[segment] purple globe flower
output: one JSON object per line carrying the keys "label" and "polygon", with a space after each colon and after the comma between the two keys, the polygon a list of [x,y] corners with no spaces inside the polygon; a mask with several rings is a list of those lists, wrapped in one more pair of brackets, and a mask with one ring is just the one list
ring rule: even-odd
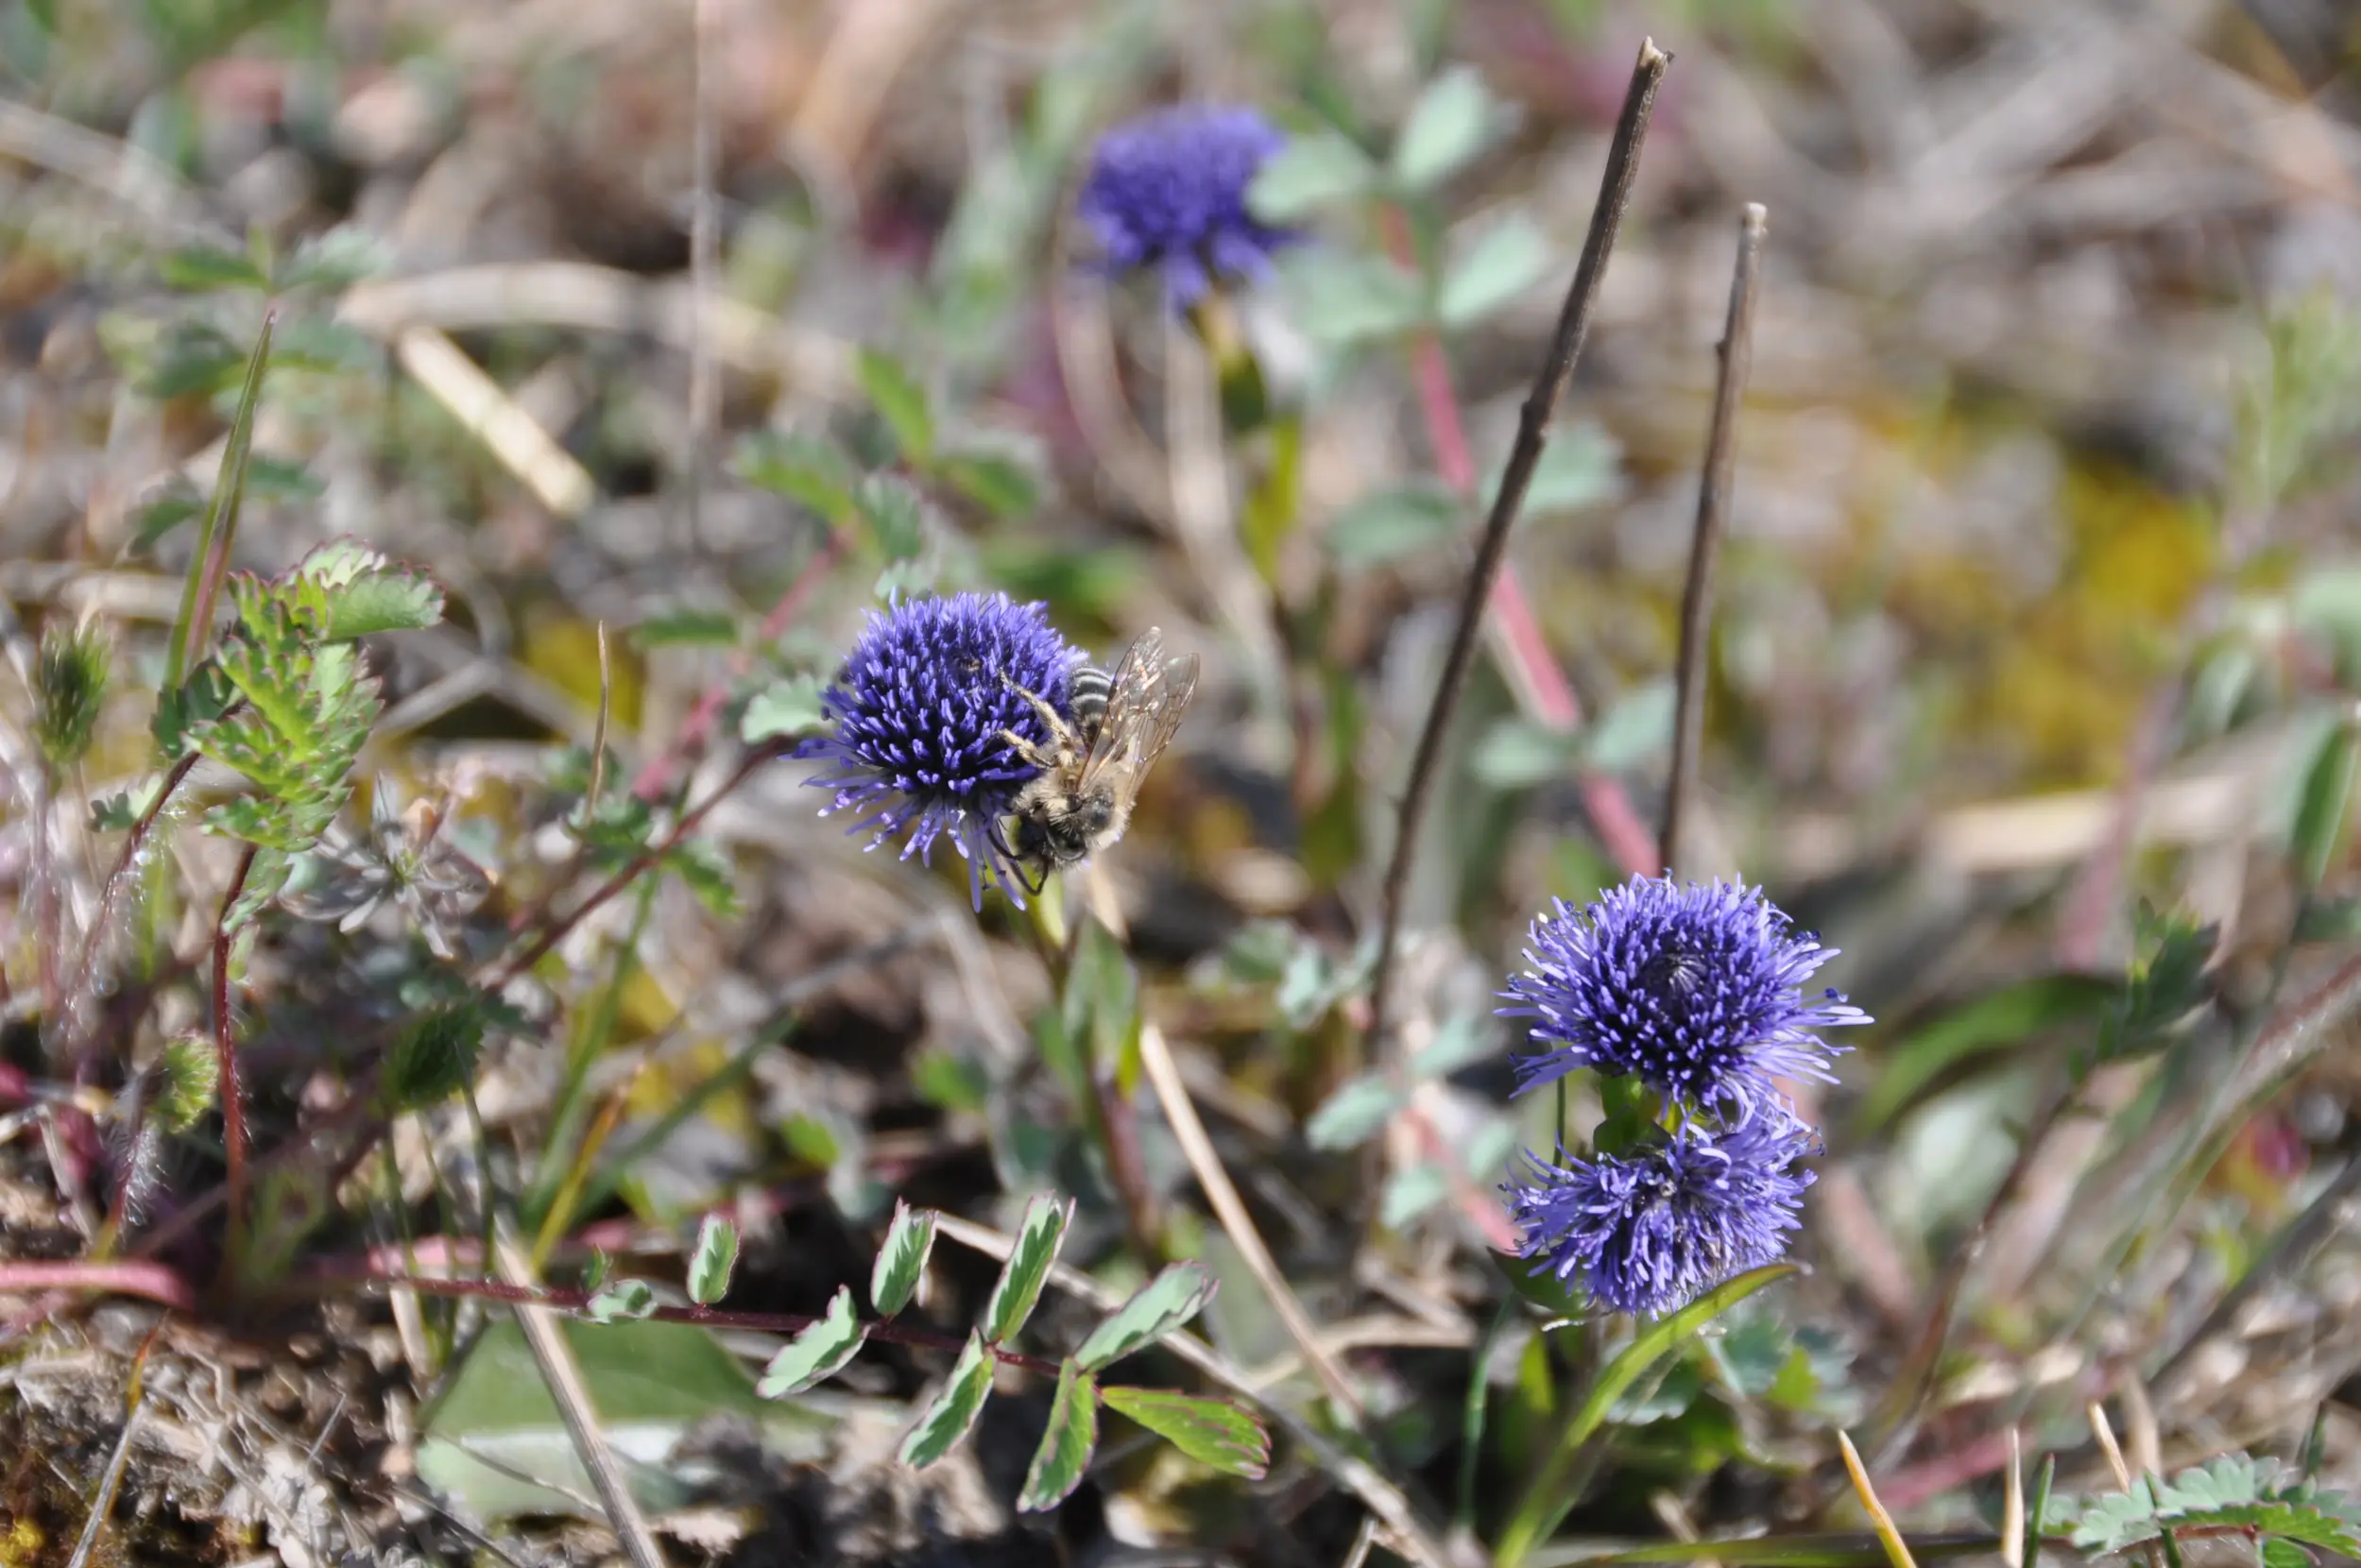
{"label": "purple globe flower", "polygon": [[833,730],[803,742],[795,755],[842,764],[809,783],[836,792],[821,814],[855,809],[865,813],[850,830],[876,829],[871,849],[909,827],[902,855],[929,859],[935,839],[947,833],[970,866],[971,898],[980,911],[986,877],[994,877],[1021,907],[1020,884],[998,827],[1016,794],[1038,772],[1007,741],[1007,730],[1046,745],[1049,730],[1037,711],[1010,683],[1037,694],[1061,712],[1067,707],[1069,675],[1079,655],[1048,622],[1043,604],[1017,605],[1005,594],[915,598],[875,612],[821,702]]}
{"label": "purple globe flower", "polygon": [[1813,1031],[1871,1021],[1833,988],[1805,993],[1803,982],[1835,953],[1793,925],[1757,891],[1737,883],[1680,884],[1668,878],[1634,878],[1580,912],[1561,900],[1531,929],[1527,971],[1512,978],[1504,1015],[1534,1018],[1530,1037],[1546,1051],[1515,1060],[1520,1093],[1582,1067],[1637,1078],[1668,1099],[1699,1110],[1723,1103],[1742,1116],[1762,1105],[1784,1103],[1770,1082],[1777,1075],[1830,1081],[1832,1048]]}
{"label": "purple globe flower", "polygon": [[1535,1268],[1566,1282],[1578,1273],[1593,1300],[1615,1311],[1651,1317],[1675,1310],[1735,1275],[1781,1258],[1798,1220],[1801,1194],[1815,1177],[1795,1163],[1818,1146],[1812,1131],[1783,1112],[1767,1111],[1717,1133],[1693,1123],[1667,1135],[1662,1142],[1629,1154],[1568,1161],[1562,1147],[1555,1165],[1526,1150],[1526,1180],[1506,1185],[1511,1217],[1524,1230],[1519,1255],[1541,1260]]}
{"label": "purple globe flower", "polygon": [[1268,272],[1270,253],[1294,236],[1257,222],[1246,209],[1246,190],[1263,162],[1285,145],[1285,135],[1254,109],[1215,105],[1187,105],[1150,112],[1109,130],[1099,141],[1076,212],[1096,234],[1107,270],[1116,272],[1155,266],[1162,272],[1167,299],[1176,311],[1200,299],[1217,276],[1256,280]]}

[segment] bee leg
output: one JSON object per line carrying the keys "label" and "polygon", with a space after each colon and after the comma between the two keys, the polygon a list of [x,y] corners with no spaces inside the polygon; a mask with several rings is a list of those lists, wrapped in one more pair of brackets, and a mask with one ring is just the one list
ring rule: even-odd
{"label": "bee leg", "polygon": [[1056,753],[1046,751],[1032,740],[1013,730],[1003,729],[1001,736],[1023,760],[1038,768],[1047,769],[1058,765]]}
{"label": "bee leg", "polygon": [[1041,696],[1017,684],[1003,673],[1001,676],[1001,682],[1029,702],[1039,715],[1052,737],[1061,737],[1070,728],[1065,718]]}

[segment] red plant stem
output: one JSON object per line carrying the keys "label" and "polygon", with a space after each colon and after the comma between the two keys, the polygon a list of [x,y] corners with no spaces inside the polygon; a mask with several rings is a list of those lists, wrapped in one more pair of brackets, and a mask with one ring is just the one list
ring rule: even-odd
{"label": "red plant stem", "polygon": [[[1572,732],[1583,723],[1581,702],[1549,650],[1514,567],[1504,564],[1486,601],[1496,654],[1541,723],[1559,732]],[[1473,499],[1479,478],[1440,334],[1429,328],[1421,330],[1411,344],[1413,381],[1439,476],[1454,490]],[[1597,833],[1614,861],[1628,874],[1651,877],[1662,867],[1657,844],[1617,779],[1584,769],[1577,783]],[[1403,264],[1414,264],[1414,250],[1406,217],[1398,207],[1387,206],[1381,215],[1388,249]]]}
{"label": "red plant stem", "polygon": [[735,651],[726,676],[709,686],[689,714],[673,744],[645,764],[630,789],[642,800],[654,802],[670,788],[680,765],[697,754],[706,742],[733,686],[752,670],[757,648],[778,639],[793,622],[806,601],[832,569],[843,549],[845,533],[832,530],[761,623],[752,645]]}
{"label": "red plant stem", "polygon": [[735,773],[682,816],[659,842],[645,849],[586,897],[573,912],[552,922],[517,955],[500,963],[484,984],[487,990],[497,991],[528,970],[559,943],[583,919],[659,861],[703,821],[717,805],[776,755],[776,747],[764,745],[752,749]]}
{"label": "red plant stem", "polygon": [[18,1294],[36,1290],[104,1293],[142,1297],[182,1311],[194,1311],[197,1302],[196,1291],[177,1270],[162,1263],[143,1261],[0,1261],[0,1293]]}
{"label": "red plant stem", "polygon": [[223,898],[214,936],[213,1021],[224,1125],[230,1227],[234,1238],[245,1212],[247,1135],[230,1003],[230,962],[233,938],[229,927],[231,914],[243,891],[257,852],[255,845],[245,844],[235,871]]}
{"label": "red plant stem", "polygon": [[[421,1293],[536,1304],[573,1314],[584,1313],[591,1298],[588,1291],[552,1287],[537,1288],[484,1279],[444,1279],[373,1271],[362,1277],[364,1283],[414,1289]],[[739,1312],[706,1307],[659,1305],[649,1316],[658,1321],[778,1334],[797,1334],[821,1321],[806,1315]],[[967,1339],[884,1320],[866,1320],[859,1324],[863,1337],[956,1353],[964,1349]],[[989,1345],[990,1354],[1001,1363],[1052,1378],[1060,1375],[1061,1363]]]}

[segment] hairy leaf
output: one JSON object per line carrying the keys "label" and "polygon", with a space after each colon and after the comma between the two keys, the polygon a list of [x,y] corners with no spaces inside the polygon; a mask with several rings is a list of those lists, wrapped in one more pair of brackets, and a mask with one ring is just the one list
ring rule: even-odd
{"label": "hairy leaf", "polygon": [[1096,1445],[1098,1396],[1093,1376],[1071,1359],[1063,1362],[1047,1427],[1029,1469],[1018,1505],[1020,1511],[1044,1511],[1063,1501],[1080,1482]]}
{"label": "hairy leaf", "polygon": [[1192,1260],[1170,1264],[1095,1329],[1076,1353],[1075,1360],[1087,1371],[1096,1371],[1157,1341],[1188,1323],[1213,1298],[1219,1284],[1206,1267]]}
{"label": "hairy leaf", "polygon": [[864,1342],[864,1333],[856,1316],[850,1287],[840,1287],[820,1321],[806,1328],[772,1358],[756,1389],[764,1399],[780,1399],[811,1389],[849,1363]]}
{"label": "hairy leaf", "polygon": [[1228,1401],[1190,1396],[1166,1390],[1123,1387],[1103,1388],[1100,1397],[1106,1406],[1171,1441],[1187,1456],[1222,1472],[1257,1480],[1268,1471],[1269,1435],[1253,1416]]}

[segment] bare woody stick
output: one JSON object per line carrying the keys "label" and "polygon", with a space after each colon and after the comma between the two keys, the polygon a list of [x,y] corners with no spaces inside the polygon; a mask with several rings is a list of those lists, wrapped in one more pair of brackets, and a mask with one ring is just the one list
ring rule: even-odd
{"label": "bare woody stick", "polygon": [[1726,532],[1734,480],[1736,426],[1751,364],[1751,340],[1766,224],[1766,208],[1751,202],[1743,209],[1724,334],[1718,348],[1719,372],[1701,481],[1694,535],[1682,606],[1677,672],[1677,703],[1671,768],[1659,840],[1666,870],[1687,869],[1703,723],[1708,639],[1712,611],[1713,572],[1721,539]]}
{"label": "bare woody stick", "polygon": [[1388,1006],[1404,899],[1421,823],[1439,771],[1443,739],[1476,652],[1483,611],[1500,571],[1507,539],[1546,444],[1556,407],[1569,382],[1589,327],[1606,264],[1630,197],[1644,132],[1670,56],[1644,40],[1610,144],[1600,196],[1578,264],[1544,365],[1521,411],[1517,435],[1478,547],[1440,678],[1418,742],[1399,811],[1396,837],[1382,888],[1380,938],[1373,970],[1369,1038],[1373,1054],[1384,1051],[1389,1028]]}

